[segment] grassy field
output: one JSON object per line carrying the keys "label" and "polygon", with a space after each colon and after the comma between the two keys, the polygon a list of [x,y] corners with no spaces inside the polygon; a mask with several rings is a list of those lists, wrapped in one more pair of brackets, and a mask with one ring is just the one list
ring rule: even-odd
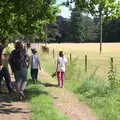
{"label": "grassy field", "polygon": [[[104,43],[103,46],[103,50],[101,56],[99,53],[99,44],[94,43],[84,44],[86,43],[78,44],[67,43],[65,44],[48,44],[48,46],[50,50],[49,54],[43,54],[40,49],[40,53],[41,59],[43,69],[51,74],[55,71],[56,63],[56,59],[58,56],[58,51],[63,50],[65,54],[69,61],[70,52],[72,56],[72,62],[68,61],[66,76],[65,87],[71,91],[75,93],[78,98],[79,99],[84,101],[92,107],[100,117],[101,118],[105,120],[119,120],[120,118],[120,44],[118,43]],[[88,65],[87,72],[85,72],[85,63],[84,59],[86,54],[88,58]],[[113,64],[114,68],[111,72],[110,65],[110,57],[113,57]],[[55,52],[55,58],[53,58],[53,48]]]}

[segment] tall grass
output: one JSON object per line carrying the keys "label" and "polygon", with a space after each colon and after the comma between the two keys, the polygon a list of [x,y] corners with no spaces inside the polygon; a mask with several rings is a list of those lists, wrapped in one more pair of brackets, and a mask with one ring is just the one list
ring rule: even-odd
{"label": "tall grass", "polygon": [[[69,64],[68,66],[68,70],[66,76],[66,87],[70,90],[74,92],[80,100],[86,101],[96,112],[102,119],[107,120],[119,120],[120,118],[120,87],[119,89],[120,82],[115,73],[115,70],[114,72],[110,70],[108,72],[108,77],[105,79],[100,79],[96,74],[99,68],[100,67],[97,67],[91,70],[93,72],[89,73],[84,72],[83,68],[77,67],[78,65]],[[73,61],[76,63],[79,61]],[[77,70],[74,70],[75,69]],[[71,71],[72,70],[74,71]]]}

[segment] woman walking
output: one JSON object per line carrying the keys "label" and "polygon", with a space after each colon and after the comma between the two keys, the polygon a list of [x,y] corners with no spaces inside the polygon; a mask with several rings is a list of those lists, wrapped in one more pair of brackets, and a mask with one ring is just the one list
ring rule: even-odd
{"label": "woman walking", "polygon": [[28,66],[29,58],[26,53],[26,50],[25,50],[21,41],[17,40],[15,44],[15,50],[14,50],[11,52],[9,60],[12,71],[14,74],[16,82],[16,86],[19,96],[21,100],[25,97],[24,94],[24,90],[26,86],[27,82],[27,74]]}

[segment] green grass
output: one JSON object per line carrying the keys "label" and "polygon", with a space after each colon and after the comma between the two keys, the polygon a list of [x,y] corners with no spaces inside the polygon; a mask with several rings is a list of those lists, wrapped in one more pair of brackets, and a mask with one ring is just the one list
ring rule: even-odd
{"label": "green grass", "polygon": [[[70,64],[68,66],[68,71],[66,75],[66,86],[70,91],[74,92],[80,101],[82,100],[83,101],[90,105],[96,112],[99,117],[105,120],[120,120],[120,89],[119,87],[120,83],[120,79],[115,79],[117,84],[115,84],[114,88],[111,89],[111,85],[109,80],[106,78],[107,79],[102,79],[100,78],[96,75],[98,68],[93,69],[88,73],[84,72],[83,68],[80,69],[80,67],[78,70],[77,66]],[[73,71],[69,71],[70,67]],[[75,68],[76,70],[75,72],[74,70]]]}
{"label": "green grass", "polygon": [[29,84],[27,89],[28,93],[27,93],[29,97],[29,100],[28,101],[30,102],[32,114],[31,120],[68,120],[67,117],[66,117],[56,108],[55,107],[53,104],[53,98],[47,93],[49,92],[46,92],[44,87],[39,84],[37,85]]}
{"label": "green grass", "polygon": [[[73,92],[80,101],[83,101],[87,103],[96,113],[99,117],[105,120],[120,120],[120,82],[119,63],[115,61],[115,68],[117,65],[116,72],[116,84],[115,88],[111,88],[110,82],[107,77],[108,77],[109,67],[110,66],[109,63],[110,60],[104,56],[97,56],[94,58],[88,58],[88,69],[87,73],[83,71],[85,71],[84,64],[84,59],[76,56],[72,60],[72,64],[68,63],[67,68],[65,83],[65,87],[69,90]],[[43,60],[42,63],[45,69],[43,69],[51,74],[55,69],[55,63],[53,60],[52,55],[43,55],[41,59]]]}

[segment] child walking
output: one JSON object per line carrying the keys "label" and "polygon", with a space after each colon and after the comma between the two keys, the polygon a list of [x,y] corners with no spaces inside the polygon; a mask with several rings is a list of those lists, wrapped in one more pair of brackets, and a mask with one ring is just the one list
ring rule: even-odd
{"label": "child walking", "polygon": [[37,82],[38,72],[39,68],[41,71],[40,61],[38,56],[37,53],[36,49],[34,49],[36,48],[32,49],[31,63],[31,73],[32,81],[33,79],[36,84]]}
{"label": "child walking", "polygon": [[64,87],[64,85],[65,73],[67,60],[64,56],[63,51],[60,51],[59,54],[59,56],[57,60],[57,65],[56,69],[58,81],[58,86],[62,88]]}

